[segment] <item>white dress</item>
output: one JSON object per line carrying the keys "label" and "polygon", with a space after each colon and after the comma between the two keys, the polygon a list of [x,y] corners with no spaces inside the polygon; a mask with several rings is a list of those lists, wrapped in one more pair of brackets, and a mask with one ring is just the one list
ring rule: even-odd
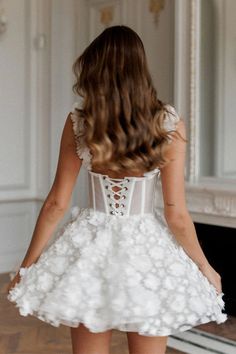
{"label": "white dress", "polygon": [[[21,281],[8,293],[8,300],[14,302],[23,316],[32,315],[57,327],[61,324],[76,327],[82,322],[91,332],[102,332],[111,328],[123,331],[134,331],[147,336],[164,336],[187,330],[197,325],[211,321],[219,323],[226,321],[228,315],[223,312],[224,308],[223,293],[218,294],[216,290],[178,243],[168,227],[163,214],[153,208],[155,183],[159,177],[159,168],[146,173],[141,177],[126,177],[122,179],[115,179],[91,171],[91,154],[79,135],[83,128],[83,118],[78,116],[76,108],[80,107],[81,101],[74,104],[71,116],[77,144],[77,152],[88,172],[89,194],[89,208],[74,207],[71,211],[71,220],[61,228],[52,244],[42,253],[37,262],[26,268],[20,267]],[[166,118],[165,125],[166,129],[174,129],[179,117],[173,107],[169,105],[170,114]],[[114,185],[120,188],[118,192],[113,192]]]}

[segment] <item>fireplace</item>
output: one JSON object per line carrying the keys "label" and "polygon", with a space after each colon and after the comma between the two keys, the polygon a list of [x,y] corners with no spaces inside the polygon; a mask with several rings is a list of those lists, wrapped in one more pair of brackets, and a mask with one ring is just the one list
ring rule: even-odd
{"label": "fireplace", "polygon": [[204,224],[194,222],[200,244],[209,262],[214,268],[221,276],[222,280],[222,290],[225,294],[223,298],[225,302],[225,312],[230,315],[236,316],[236,229],[227,227]]}

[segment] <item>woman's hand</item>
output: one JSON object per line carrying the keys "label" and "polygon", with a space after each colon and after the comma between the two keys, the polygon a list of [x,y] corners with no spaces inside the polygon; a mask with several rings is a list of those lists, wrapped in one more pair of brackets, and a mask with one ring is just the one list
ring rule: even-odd
{"label": "woman's hand", "polygon": [[208,263],[209,264],[204,265],[200,267],[199,267],[202,273],[206,276],[209,281],[216,289],[218,293],[221,293],[222,291],[221,277],[220,274],[217,273],[212,266]]}
{"label": "woman's hand", "polygon": [[10,282],[7,287],[7,293],[8,295],[10,291],[16,284],[17,283],[19,282],[21,277],[19,273],[19,270],[18,272],[15,276]]}

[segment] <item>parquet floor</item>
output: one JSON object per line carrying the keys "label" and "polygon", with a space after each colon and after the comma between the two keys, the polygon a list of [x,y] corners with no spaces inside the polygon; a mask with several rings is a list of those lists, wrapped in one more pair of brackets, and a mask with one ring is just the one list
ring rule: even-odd
{"label": "parquet floor", "polygon": [[221,336],[221,337],[236,341],[236,317],[230,316],[228,316],[228,318],[226,322],[221,324],[220,325],[215,322],[206,323],[199,326],[197,328],[213,334]]}
{"label": "parquet floor", "polygon": [[[18,311],[13,304],[6,299],[5,287],[9,280],[9,275],[7,274],[0,274],[0,354],[71,354],[71,344],[69,327],[61,325],[61,326],[57,328],[43,322],[32,316],[24,317],[19,315]],[[111,354],[128,354],[126,334],[127,333],[113,330],[111,346]],[[166,354],[184,354],[183,352],[167,347]],[[228,337],[235,339],[235,333],[233,335],[233,325],[235,330],[235,323],[232,323],[232,334]],[[209,332],[211,327],[204,325]],[[218,325],[217,329],[219,332]]]}

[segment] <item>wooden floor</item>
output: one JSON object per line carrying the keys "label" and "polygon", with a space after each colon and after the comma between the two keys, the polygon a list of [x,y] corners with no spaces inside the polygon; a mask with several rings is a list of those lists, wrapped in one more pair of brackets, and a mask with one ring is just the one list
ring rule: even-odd
{"label": "wooden floor", "polygon": [[[71,344],[69,327],[61,326],[57,328],[43,322],[32,316],[23,317],[19,315],[17,308],[6,299],[6,285],[9,280],[9,274],[0,274],[0,354],[71,354]],[[113,330],[111,346],[111,354],[128,354],[126,333],[115,330]],[[205,330],[210,332],[222,334],[231,339],[236,339],[235,327],[236,321],[232,320],[228,329],[225,326],[208,324],[197,327],[199,328],[204,327]],[[183,352],[167,347],[166,354],[183,354]],[[222,332],[220,333],[220,327]]]}

